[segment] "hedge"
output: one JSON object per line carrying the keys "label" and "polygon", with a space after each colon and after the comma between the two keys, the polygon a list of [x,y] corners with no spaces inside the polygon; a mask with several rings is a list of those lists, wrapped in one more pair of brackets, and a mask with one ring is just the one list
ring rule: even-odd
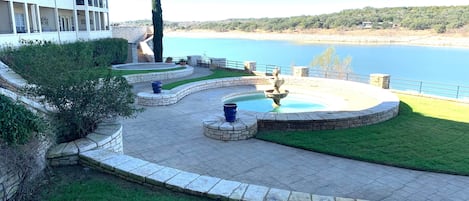
{"label": "hedge", "polygon": [[136,108],[134,104],[135,96],[131,91],[131,87],[122,76],[112,76],[110,69],[104,77],[96,68],[107,68],[112,64],[124,62],[127,58],[127,41],[123,39],[113,39],[102,39],[88,42],[82,41],[62,45],[41,41],[28,41],[22,46],[18,48],[9,47],[0,52],[0,59],[29,82],[37,86],[25,89],[28,93],[36,97],[43,97],[42,101],[46,102],[58,111],[54,115],[58,142],[69,141],[83,137],[94,130],[99,123],[110,118],[125,117],[132,117],[137,112],[142,110]]}
{"label": "hedge", "polygon": [[20,104],[13,102],[13,100],[5,96],[1,95],[0,96],[0,139],[8,144],[12,145],[23,144],[27,143],[34,134],[44,131],[45,125],[43,119],[33,113]]}
{"label": "hedge", "polygon": [[127,58],[127,43],[126,39],[110,38],[91,41],[82,41],[60,45],[45,41],[23,41],[23,45],[17,48],[11,47],[4,48],[0,53],[0,59],[16,72],[31,83],[38,84],[48,84],[50,75],[58,76],[62,76],[65,71],[78,71],[89,68],[96,67],[108,67],[113,64],[124,63]]}

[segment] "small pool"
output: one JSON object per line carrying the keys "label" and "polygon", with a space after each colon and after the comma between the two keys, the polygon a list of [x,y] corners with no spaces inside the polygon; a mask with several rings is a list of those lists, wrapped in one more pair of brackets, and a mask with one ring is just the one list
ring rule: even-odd
{"label": "small pool", "polygon": [[285,98],[281,100],[281,106],[276,108],[272,107],[273,100],[265,97],[264,93],[249,93],[251,94],[238,95],[228,98],[223,101],[225,103],[236,103],[238,107],[238,110],[244,110],[256,112],[266,112],[289,113],[295,113],[308,112],[319,111],[327,109],[328,105],[324,102],[314,97],[306,95],[296,94],[290,94]]}

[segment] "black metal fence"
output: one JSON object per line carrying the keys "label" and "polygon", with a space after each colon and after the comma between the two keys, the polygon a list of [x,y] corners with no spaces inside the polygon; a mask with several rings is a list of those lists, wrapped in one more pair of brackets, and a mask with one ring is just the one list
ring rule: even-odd
{"label": "black metal fence", "polygon": [[397,90],[413,92],[421,94],[441,96],[450,98],[461,99],[469,99],[469,86],[454,85],[442,83],[434,82],[429,82],[410,80],[395,78],[391,78],[390,87]]}
{"label": "black metal fence", "polygon": [[[455,85],[433,82],[410,80],[395,78],[391,75],[390,86],[391,89],[403,91],[413,92],[421,94],[439,96],[449,98],[469,100],[469,86]],[[345,80],[365,83],[369,83],[369,79],[370,75],[363,75],[352,73],[334,72],[319,70],[321,69],[309,68],[309,76],[314,77]],[[271,64],[256,64],[256,71],[263,72],[269,76],[274,68],[280,68],[282,74],[287,75],[293,75],[293,69],[289,66],[282,66]],[[245,68],[244,62],[238,61],[226,60],[226,68],[244,70]],[[203,63],[210,67],[210,60],[205,60]]]}

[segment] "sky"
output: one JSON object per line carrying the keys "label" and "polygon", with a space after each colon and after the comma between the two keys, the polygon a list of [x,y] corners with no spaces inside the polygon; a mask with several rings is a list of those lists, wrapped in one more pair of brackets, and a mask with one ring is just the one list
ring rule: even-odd
{"label": "sky", "polygon": [[[378,8],[386,7],[415,6],[438,6],[461,5],[469,5],[469,0],[161,0],[164,21],[211,21],[238,18],[286,17],[305,15],[314,15],[338,12],[345,9],[363,8],[368,6]],[[118,22],[145,19],[151,19],[151,6],[152,0],[134,0],[130,1],[120,0],[109,0],[110,22]]]}

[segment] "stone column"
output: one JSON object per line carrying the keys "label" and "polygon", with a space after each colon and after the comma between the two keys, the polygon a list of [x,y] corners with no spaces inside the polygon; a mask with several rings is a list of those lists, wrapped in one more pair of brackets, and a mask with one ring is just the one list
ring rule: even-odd
{"label": "stone column", "polygon": [[131,62],[134,63],[138,63],[138,47],[137,43],[129,43],[130,50],[131,56]]}
{"label": "stone column", "polygon": [[23,6],[25,17],[25,27],[26,25],[25,29],[26,33],[31,33],[30,26],[29,13],[29,9],[27,3],[22,4],[25,6]]}
{"label": "stone column", "polygon": [[9,5],[10,15],[12,24],[11,22],[11,24],[13,32],[13,34],[17,34],[16,24],[15,13],[14,8],[13,1],[8,1]]}
{"label": "stone column", "polygon": [[293,69],[293,76],[296,77],[309,77],[309,68],[305,66],[294,66]]}
{"label": "stone column", "polygon": [[187,56],[188,59],[187,64],[191,66],[197,66],[199,60],[201,63],[202,57],[203,56],[197,55],[190,55],[192,56]]}
{"label": "stone column", "polygon": [[245,61],[244,64],[244,69],[250,72],[256,71],[256,61]]}
{"label": "stone column", "polygon": [[390,75],[386,74],[370,74],[370,85],[376,86],[385,89],[389,89],[390,83]]}
{"label": "stone column", "polygon": [[38,32],[40,32],[41,34],[42,30],[42,26],[40,16],[41,16],[40,14],[40,10],[39,5],[36,4],[35,6],[37,19],[35,20],[37,20],[37,24]]}

